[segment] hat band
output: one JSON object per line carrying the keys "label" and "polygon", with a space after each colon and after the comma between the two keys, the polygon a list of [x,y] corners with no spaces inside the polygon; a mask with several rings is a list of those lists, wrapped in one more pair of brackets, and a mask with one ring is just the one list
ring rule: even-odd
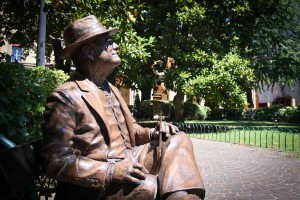
{"label": "hat band", "polygon": [[70,44],[79,42],[83,40],[93,36],[97,34],[100,34],[106,32],[105,28],[100,26],[100,24],[97,24],[97,26],[89,27],[88,27],[85,29],[78,32],[71,37],[66,40],[66,45],[70,45]]}

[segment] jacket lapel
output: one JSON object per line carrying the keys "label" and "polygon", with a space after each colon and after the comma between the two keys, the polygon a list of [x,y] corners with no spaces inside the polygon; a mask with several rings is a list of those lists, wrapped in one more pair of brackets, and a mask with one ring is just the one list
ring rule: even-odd
{"label": "jacket lapel", "polygon": [[109,133],[110,130],[110,127],[108,122],[107,119],[106,114],[104,110],[104,106],[102,101],[100,100],[105,99],[105,98],[103,94],[97,92],[95,87],[86,79],[82,80],[75,80],[75,81],[80,89],[81,91],[81,95],[86,104],[87,104],[95,110],[103,121]]}
{"label": "jacket lapel", "polygon": [[[105,99],[105,98],[104,94],[100,92],[100,93],[96,91],[96,88],[92,85],[88,79],[78,79],[74,80],[77,84],[81,91],[81,95],[86,104],[87,104],[93,108],[97,113],[103,121],[108,131],[109,132],[110,132],[110,128],[104,108],[103,102],[100,100]],[[125,101],[124,101],[117,88],[112,85],[109,83],[110,88],[120,103],[120,106],[123,112],[129,132],[132,147],[133,146],[135,146],[135,142],[134,131],[133,125],[134,121]]]}

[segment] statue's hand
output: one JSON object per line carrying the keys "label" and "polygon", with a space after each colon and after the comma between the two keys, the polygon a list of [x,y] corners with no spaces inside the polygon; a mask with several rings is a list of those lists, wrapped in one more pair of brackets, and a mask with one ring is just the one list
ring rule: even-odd
{"label": "statue's hand", "polygon": [[140,184],[141,180],[145,180],[146,176],[145,174],[149,173],[147,169],[142,165],[139,163],[131,161],[125,160],[118,162],[113,166],[111,170],[112,176],[112,182],[119,183],[129,183]]}
{"label": "statue's hand", "polygon": [[164,135],[161,136],[165,139],[167,139],[170,135],[174,135],[179,131],[178,127],[170,123],[162,122],[160,122],[155,128],[150,130],[151,134],[151,138],[154,139],[159,139],[159,135],[160,133]]}

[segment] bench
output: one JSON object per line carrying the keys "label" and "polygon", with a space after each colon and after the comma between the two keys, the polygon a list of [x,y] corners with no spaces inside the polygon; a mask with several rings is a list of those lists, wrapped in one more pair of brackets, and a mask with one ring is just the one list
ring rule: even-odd
{"label": "bench", "polygon": [[[0,152],[0,199],[23,199],[38,200],[41,196],[45,196],[45,199],[52,195],[50,194],[55,192],[55,183],[44,175],[41,164],[41,158],[39,153],[41,145],[41,140],[34,141],[20,145],[15,145],[4,137],[5,136],[1,135],[0,140],[1,145],[2,149]],[[7,148],[3,150],[3,147]]]}

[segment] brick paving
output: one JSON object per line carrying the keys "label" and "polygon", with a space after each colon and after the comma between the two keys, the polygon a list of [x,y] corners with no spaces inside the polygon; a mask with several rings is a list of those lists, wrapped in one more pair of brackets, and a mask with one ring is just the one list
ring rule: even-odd
{"label": "brick paving", "polygon": [[[205,200],[300,200],[300,160],[291,159],[286,157],[284,153],[273,150],[232,144],[220,142],[197,139],[192,139],[196,159],[198,165],[201,170],[206,190],[206,196]],[[49,200],[52,200],[54,196],[52,196]],[[46,199],[42,197],[41,200]]]}
{"label": "brick paving", "polygon": [[285,153],[274,150],[232,144],[220,142],[197,139],[192,139],[194,146],[195,155],[199,168],[201,169],[206,189],[206,200],[278,200],[300,200],[300,160],[293,159],[286,157]]}

